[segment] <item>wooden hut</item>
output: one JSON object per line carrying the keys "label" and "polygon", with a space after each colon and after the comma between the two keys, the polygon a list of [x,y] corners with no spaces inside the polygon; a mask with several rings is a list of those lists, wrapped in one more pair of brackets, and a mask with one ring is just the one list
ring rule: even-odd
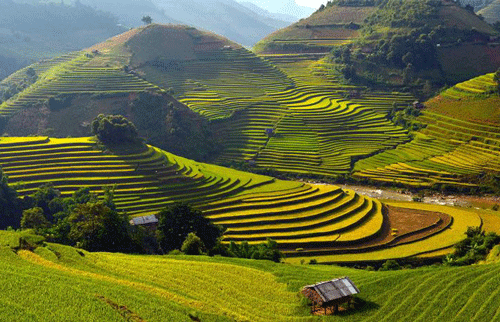
{"label": "wooden hut", "polygon": [[346,303],[352,303],[354,295],[359,293],[359,289],[355,285],[347,276],[342,278],[339,278],[328,281],[322,282],[312,285],[305,286],[302,291],[303,295],[310,299],[312,303],[311,308],[311,313],[315,313],[319,309],[323,308],[325,316],[328,311],[335,313],[338,311],[339,305]]}

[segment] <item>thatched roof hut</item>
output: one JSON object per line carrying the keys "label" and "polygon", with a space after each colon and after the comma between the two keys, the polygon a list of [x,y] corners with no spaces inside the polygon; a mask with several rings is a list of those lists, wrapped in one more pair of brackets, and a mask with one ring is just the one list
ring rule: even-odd
{"label": "thatched roof hut", "polygon": [[326,281],[306,286],[302,289],[302,294],[312,301],[311,312],[314,313],[319,308],[323,308],[326,315],[328,309],[333,313],[338,312],[338,306],[344,303],[352,303],[353,299],[353,295],[358,294],[360,291],[350,279],[349,277],[345,277],[341,278],[337,278],[330,281]]}

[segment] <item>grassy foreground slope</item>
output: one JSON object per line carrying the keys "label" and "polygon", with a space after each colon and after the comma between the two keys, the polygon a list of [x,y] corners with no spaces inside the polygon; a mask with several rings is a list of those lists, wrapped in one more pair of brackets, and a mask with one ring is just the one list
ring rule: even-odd
{"label": "grassy foreground slope", "polygon": [[[42,184],[51,183],[65,195],[70,194],[82,187],[90,187],[93,192],[102,193],[103,186],[113,186],[116,206],[132,216],[138,216],[152,214],[175,202],[185,201],[198,208],[214,223],[224,225],[227,229],[224,236],[226,241],[248,241],[252,243],[264,242],[268,237],[276,240],[289,257],[329,256],[336,254],[350,254],[350,259],[367,260],[377,251],[390,249],[388,257],[407,257],[448,247],[462,239],[467,226],[481,226],[481,221],[479,217],[466,211],[453,212],[438,208],[430,209],[415,225],[404,211],[389,209],[378,200],[359,195],[350,190],[343,190],[336,186],[277,180],[270,177],[247,173],[218,166],[195,162],[149,146],[126,151],[102,151],[91,138],[51,139],[44,137],[0,138],[0,164],[10,183],[16,185],[20,194],[25,195],[32,193]],[[326,257],[323,261],[336,261]],[[338,261],[345,261],[341,255]]]}
{"label": "grassy foreground slope", "polygon": [[[424,268],[387,272],[371,272],[333,266],[295,266],[262,261],[202,257],[137,256],[105,253],[91,253],[55,244],[40,244],[33,252],[18,248],[19,237],[18,233],[0,232],[0,290],[2,294],[0,320],[9,321],[93,321],[192,321],[191,317],[197,317],[202,321],[457,321],[494,321],[500,318],[499,276],[500,267],[497,263],[457,268]],[[336,316],[312,317],[298,294],[302,286],[347,275],[354,281],[361,291],[356,308]]]}

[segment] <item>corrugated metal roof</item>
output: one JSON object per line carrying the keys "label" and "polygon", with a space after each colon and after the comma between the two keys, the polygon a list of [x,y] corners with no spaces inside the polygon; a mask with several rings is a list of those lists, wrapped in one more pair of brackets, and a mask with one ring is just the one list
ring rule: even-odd
{"label": "corrugated metal roof", "polygon": [[137,217],[131,219],[130,222],[133,225],[144,225],[149,224],[158,223],[158,220],[155,215],[151,215],[147,216]]}
{"label": "corrugated metal roof", "polygon": [[358,294],[359,290],[349,278],[350,277],[342,277],[344,278],[339,278],[328,281],[318,283],[313,285],[305,286],[305,288],[311,288],[315,290],[321,297],[324,302],[328,302],[348,296]]}

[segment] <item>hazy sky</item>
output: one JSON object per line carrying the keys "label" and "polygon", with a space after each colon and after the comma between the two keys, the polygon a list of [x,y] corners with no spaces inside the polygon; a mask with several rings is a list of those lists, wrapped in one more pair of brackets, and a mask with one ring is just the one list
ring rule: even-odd
{"label": "hazy sky", "polygon": [[296,3],[300,5],[305,6],[311,7],[316,9],[320,7],[322,3],[323,4],[327,4],[327,0],[295,0]]}

